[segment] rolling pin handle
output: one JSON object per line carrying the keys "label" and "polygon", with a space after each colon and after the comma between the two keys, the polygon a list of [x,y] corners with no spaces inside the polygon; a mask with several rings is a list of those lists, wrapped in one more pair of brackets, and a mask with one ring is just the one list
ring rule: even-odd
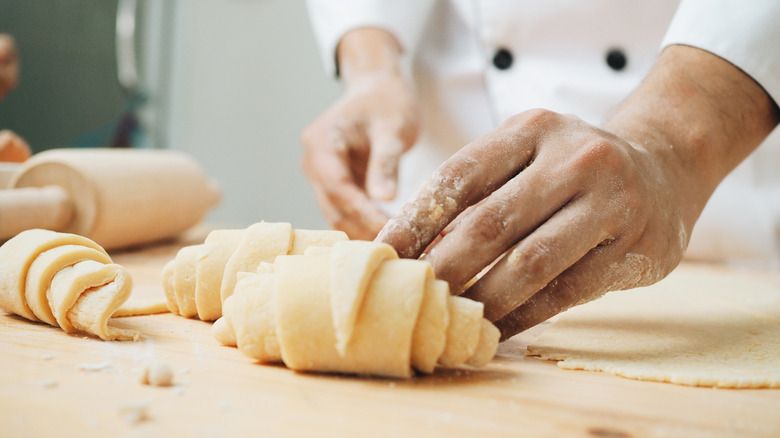
{"label": "rolling pin handle", "polygon": [[63,229],[72,221],[74,214],[74,209],[70,198],[65,190],[57,186],[46,186],[39,188],[21,188],[0,190],[0,241],[4,241],[27,229],[40,228],[57,231]]}

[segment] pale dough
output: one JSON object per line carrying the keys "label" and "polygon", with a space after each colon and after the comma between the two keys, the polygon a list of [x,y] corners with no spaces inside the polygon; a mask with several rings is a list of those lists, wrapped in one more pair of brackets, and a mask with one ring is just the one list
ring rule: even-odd
{"label": "pale dough", "polygon": [[167,302],[164,301],[157,298],[149,298],[133,299],[132,297],[127,301],[111,316],[114,317],[142,316],[156,314],[167,313],[170,311],[167,306]]}
{"label": "pale dough", "polygon": [[144,367],[141,372],[141,383],[148,385],[166,387],[172,385],[174,380],[174,374],[169,365],[164,362],[157,360],[153,360]]}
{"label": "pale dough", "polygon": [[113,264],[104,249],[91,240],[81,236],[38,229],[32,229],[18,234],[0,247],[0,308],[34,321],[42,321],[54,326],[60,326],[67,334],[80,331],[93,334],[105,340],[126,339],[137,339],[140,335],[134,331],[118,329],[108,326],[108,320],[128,298],[132,290],[132,279],[126,269],[119,265]]}
{"label": "pale dough", "polygon": [[394,249],[388,245],[365,241],[358,241],[349,245],[336,245],[330,253],[329,261],[330,277],[330,301],[336,340],[336,349],[340,354],[344,355],[356,323],[358,312],[362,304],[369,283],[378,267],[386,260],[396,258]]}
{"label": "pale dough", "polygon": [[200,253],[196,268],[195,300],[198,316],[201,320],[214,320],[221,316],[221,286],[223,282],[223,277],[228,261],[242,242],[245,232],[244,230],[215,230],[208,235],[200,249]]}
{"label": "pale dough", "polygon": [[165,265],[162,274],[162,283],[168,308],[171,312],[187,317],[197,316],[203,321],[214,321],[222,315],[222,303],[232,294],[239,274],[243,272],[255,272],[260,264],[273,262],[278,255],[301,254],[311,246],[329,246],[338,241],[348,239],[344,232],[329,230],[294,230],[289,223],[277,223],[259,222],[245,229],[225,230],[214,230],[208,235],[203,244],[188,246],[181,249],[174,258]]}
{"label": "pale dough", "polygon": [[569,310],[562,315],[528,347],[529,354],[552,360],[559,360],[558,365],[563,368],[606,372],[633,379],[658,381],[687,385],[732,388],[780,388],[780,283],[753,273],[737,273],[695,266],[681,266],[668,277],[655,285],[630,291],[613,292],[601,299]]}
{"label": "pale dough", "polygon": [[[499,337],[498,329],[482,317],[483,304],[460,297],[450,296],[446,282],[435,279],[429,263],[418,260],[399,259],[391,247],[381,243],[357,241],[339,241],[329,249],[317,248],[300,255],[278,256],[273,264],[262,264],[256,273],[244,273],[238,280],[233,295],[223,303],[223,316],[213,326],[215,338],[225,345],[236,346],[245,354],[262,362],[281,362],[295,370],[344,373],[401,378],[410,378],[415,370],[431,374],[436,366],[453,367],[465,364],[482,367],[495,355]],[[354,320],[347,318],[348,336],[340,339],[338,334],[344,327],[344,315],[354,314]],[[344,286],[347,290],[333,291],[334,285]],[[333,313],[336,307],[342,312],[339,318]]]}

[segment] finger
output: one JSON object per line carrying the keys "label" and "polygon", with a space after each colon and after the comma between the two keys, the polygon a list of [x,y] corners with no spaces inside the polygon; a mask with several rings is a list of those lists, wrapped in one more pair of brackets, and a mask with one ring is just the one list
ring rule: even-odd
{"label": "finger", "polygon": [[516,245],[463,295],[485,303],[485,317],[491,320],[497,320],[516,308],[571,266],[575,264],[595,247],[609,238],[614,219],[608,217],[598,209],[594,209],[587,198],[573,201],[556,213]]}
{"label": "finger", "polygon": [[545,164],[537,162],[532,165],[456,219],[458,224],[444,235],[436,245],[430,248],[424,258],[432,264],[437,277],[449,282],[451,290],[458,291],[465,284],[507,250],[531,232],[570,201],[577,193],[569,179],[575,176],[571,173],[562,175],[555,179],[548,178]]}
{"label": "finger", "polygon": [[[418,257],[441,231],[466,208],[482,199],[520,172],[534,157],[537,140],[543,134],[545,123],[533,124],[535,112],[528,112],[515,119],[511,126],[504,126],[469,144],[448,159],[420,189],[415,198],[405,205],[399,215],[391,219],[381,232],[378,238],[394,247],[402,257]],[[517,123],[528,128],[516,128]]]}
{"label": "finger", "polygon": [[609,291],[621,290],[654,283],[664,276],[665,272],[648,257],[642,254],[628,252],[625,246],[616,241],[611,244],[595,248],[573,266],[564,272],[514,310],[497,320],[495,324],[501,331],[503,340],[536,325],[565,310],[600,297]]}
{"label": "finger", "polygon": [[370,126],[369,134],[371,146],[367,169],[366,184],[367,192],[372,198],[380,200],[391,200],[396,196],[399,161],[403,153],[407,148],[401,136],[399,123],[388,121],[377,121]]}
{"label": "finger", "polygon": [[[329,155],[324,155],[318,161],[318,169],[313,172],[323,172],[329,170],[328,175],[331,180],[323,184],[319,182],[313,185],[319,202],[328,221],[335,228],[345,231],[351,239],[372,240],[387,221],[388,217],[379,207],[372,202],[360,188],[356,186],[348,172],[338,165],[340,161]],[[322,182],[322,177],[316,179]]]}
{"label": "finger", "polygon": [[325,218],[333,228],[346,232],[350,239],[367,240],[372,240],[377,234],[387,220],[387,216],[379,209],[371,205],[368,214],[364,211],[358,212],[348,212],[338,208],[329,198],[321,187],[314,186],[314,189],[316,197]]}
{"label": "finger", "polygon": [[[387,216],[371,201],[357,184],[351,170],[351,149],[347,148],[343,138],[331,131],[330,137],[318,135],[316,130],[305,133],[304,143],[307,149],[302,163],[305,173],[309,176],[324,214],[331,225],[346,232],[351,238],[372,239],[387,221]],[[315,142],[312,138],[320,140]]]}

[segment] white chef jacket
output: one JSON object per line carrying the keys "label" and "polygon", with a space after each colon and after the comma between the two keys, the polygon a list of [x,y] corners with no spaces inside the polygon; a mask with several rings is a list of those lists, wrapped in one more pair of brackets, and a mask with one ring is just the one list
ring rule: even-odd
{"label": "white chef jacket", "polygon": [[[518,0],[308,0],[310,16],[326,69],[336,75],[335,53],[339,41],[347,31],[361,27],[380,27],[394,34],[404,50],[407,73],[413,77],[421,101],[422,131],[419,142],[401,160],[398,198],[385,206],[392,213],[397,212],[444,160],[470,141],[490,131],[509,116],[536,107],[573,114],[595,125],[601,125],[648,72],[661,48],[674,43],[699,47],[725,58],[753,77],[779,103],[780,97],[780,0],[654,0],[554,0],[550,1]],[[780,267],[780,130],[776,130],[758,150],[725,179],[714,194],[697,223],[686,255],[692,258],[754,264],[764,267]]]}

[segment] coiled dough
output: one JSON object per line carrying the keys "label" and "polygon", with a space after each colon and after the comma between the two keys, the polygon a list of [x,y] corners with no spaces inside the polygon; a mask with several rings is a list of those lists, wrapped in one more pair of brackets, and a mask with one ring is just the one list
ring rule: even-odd
{"label": "coiled dough", "polygon": [[241,273],[233,294],[223,304],[223,316],[212,326],[216,339],[225,345],[236,346],[248,356],[266,363],[281,362],[295,370],[344,373],[402,378],[412,377],[414,370],[431,374],[437,366],[452,367],[464,364],[480,367],[488,363],[495,354],[500,335],[498,329],[483,317],[483,304],[449,294],[448,283],[435,278],[428,261],[400,259],[389,244],[361,241],[338,241],[330,248],[311,248],[302,255],[279,256],[273,263],[261,263],[257,273]]}
{"label": "coiled dough", "polygon": [[109,327],[108,320],[132,293],[132,278],[124,267],[114,264],[103,248],[90,239],[78,235],[39,229],[33,229],[19,233],[0,247],[0,308],[33,321],[40,321],[61,328],[67,333],[84,332],[95,335],[105,340],[138,340],[138,332]]}
{"label": "coiled dough", "polygon": [[294,230],[289,223],[278,223],[260,222],[243,229],[213,230],[206,238],[203,244],[187,246],[181,249],[174,258],[165,265],[162,276],[162,281],[168,307],[171,312],[187,317],[197,317],[205,321],[214,321],[222,315],[222,302],[233,293],[238,272],[255,272],[260,262],[272,262],[277,256],[291,254],[302,254],[305,249],[311,246],[328,246],[337,241],[347,239],[346,234],[340,231],[324,230]]}

